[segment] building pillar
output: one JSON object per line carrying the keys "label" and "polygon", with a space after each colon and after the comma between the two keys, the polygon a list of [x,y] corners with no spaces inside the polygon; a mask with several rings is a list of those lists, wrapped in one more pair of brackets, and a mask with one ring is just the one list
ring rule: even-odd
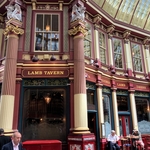
{"label": "building pillar", "polygon": [[113,106],[114,120],[114,124],[116,133],[119,137],[120,133],[119,124],[118,109],[117,102],[116,89],[115,88],[111,89],[113,90],[112,93],[112,100]]}
{"label": "building pillar", "polygon": [[95,54],[95,58],[99,60],[100,60],[99,47],[98,33],[98,31],[96,27],[96,26],[95,24],[94,31],[94,40]]}
{"label": "building pillar", "polygon": [[124,45],[125,53],[125,57],[126,67],[127,71],[125,75],[128,76],[132,76],[132,69],[133,71],[132,65],[132,61],[130,48],[129,41],[130,43],[129,38],[130,33],[131,32],[127,31],[123,34],[124,40]]}
{"label": "building pillar", "polygon": [[74,51],[74,126],[71,130],[70,128],[71,133],[68,136],[69,150],[78,149],[84,150],[85,149],[88,147],[94,150],[95,150],[96,145],[95,142],[95,136],[92,132],[91,134],[88,127],[87,104],[86,85],[85,71],[84,52],[84,37],[87,33],[87,31],[85,27],[85,24],[86,22],[79,19],[74,21],[71,24],[71,29],[69,30],[69,34],[72,35],[73,35],[73,41],[74,47],[73,45]]}
{"label": "building pillar", "polygon": [[[74,127],[73,132],[80,133],[85,133],[83,132],[89,133],[88,123],[87,118],[87,103],[86,86],[85,71],[84,52],[84,37],[87,31],[85,28],[85,23],[80,20],[74,21],[76,22],[71,23],[71,27],[73,27],[74,28],[70,30],[69,33],[74,36],[74,75]],[[75,31],[77,32],[74,32]]]}
{"label": "building pillar", "polygon": [[14,106],[15,95],[16,79],[16,72],[17,66],[16,68],[17,63],[17,59],[18,47],[19,34],[23,35],[22,34],[25,32],[19,27],[23,26],[21,22],[14,19],[10,19],[6,24],[6,27],[4,31],[4,35],[6,35],[8,40],[7,44],[6,55],[4,72],[2,88],[0,106],[0,127],[4,128],[6,132],[8,131],[12,131],[13,129],[13,124]]}
{"label": "building pillar", "polygon": [[98,84],[97,85],[97,96],[98,108],[98,112],[99,126],[100,132],[99,130],[100,134],[100,138],[102,138],[106,135],[104,135],[104,131],[102,131],[102,125],[104,122],[104,114],[103,105],[102,90],[102,85]]}
{"label": "building pillar", "polygon": [[108,57],[109,61],[110,71],[113,73],[115,73],[114,58],[113,60],[114,57],[113,55],[112,42],[112,36],[113,38],[112,32],[114,31],[114,27],[112,26],[111,26],[107,28],[108,38],[108,47],[109,55],[109,59]]}
{"label": "building pillar", "polygon": [[149,46],[150,45],[144,45],[144,62],[146,67],[145,70],[146,68],[146,73],[149,77],[150,79],[150,54],[149,49],[150,51]]}
{"label": "building pillar", "polygon": [[131,110],[132,120],[133,130],[134,128],[138,129],[138,125],[137,116],[136,106],[134,94],[134,91],[130,91],[130,95],[129,93],[130,99],[130,104]]}

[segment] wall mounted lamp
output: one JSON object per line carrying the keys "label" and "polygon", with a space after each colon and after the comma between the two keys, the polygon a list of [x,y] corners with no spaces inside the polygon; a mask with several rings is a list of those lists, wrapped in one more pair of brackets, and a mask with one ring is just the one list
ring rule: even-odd
{"label": "wall mounted lamp", "polygon": [[32,62],[38,62],[39,59],[35,54],[32,58]]}

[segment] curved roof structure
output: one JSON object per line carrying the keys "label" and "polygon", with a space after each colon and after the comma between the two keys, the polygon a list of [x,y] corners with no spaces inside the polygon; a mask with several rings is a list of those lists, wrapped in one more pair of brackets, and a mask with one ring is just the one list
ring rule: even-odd
{"label": "curved roof structure", "polygon": [[102,8],[106,13],[112,17],[117,20],[131,25],[134,26],[138,27],[144,30],[150,31],[150,0],[93,0],[96,4]]}

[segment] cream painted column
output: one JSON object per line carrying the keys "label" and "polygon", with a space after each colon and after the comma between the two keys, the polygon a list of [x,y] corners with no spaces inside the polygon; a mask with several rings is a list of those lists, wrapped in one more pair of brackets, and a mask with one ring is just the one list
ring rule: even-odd
{"label": "cream painted column", "polygon": [[98,112],[99,126],[100,134],[100,138],[103,138],[104,137],[103,133],[105,132],[103,131],[102,130],[102,125],[104,122],[104,112],[103,105],[102,90],[102,85],[99,85],[98,83],[97,88],[97,96],[98,108]]}
{"label": "cream painted column", "polygon": [[127,72],[127,76],[132,76],[132,73],[133,69],[132,64],[131,51],[129,37],[130,33],[131,32],[127,31],[123,34],[124,39],[124,43],[125,57],[125,61]]}
{"label": "cream painted column", "polygon": [[69,30],[69,34],[74,36],[74,126],[73,133],[78,133],[76,134],[85,133],[90,133],[88,126],[87,113],[87,104],[86,85],[85,71],[84,52],[84,36],[86,35],[87,31],[85,28],[85,22],[84,22],[80,20],[77,20],[71,23],[71,29]]}
{"label": "cream painted column", "polygon": [[113,90],[112,93],[112,100],[113,106],[114,120],[115,130],[117,135],[120,136],[119,122],[118,111],[117,101],[116,90],[115,88],[111,89]]}
{"label": "cream painted column", "polygon": [[150,54],[149,50],[150,52],[149,45],[144,45],[144,61],[146,68],[146,73],[149,74],[150,74]]}
{"label": "cream painted column", "polygon": [[113,52],[112,49],[113,51],[112,46],[112,39],[113,35],[112,34],[115,28],[113,27],[115,26],[111,26],[107,28],[108,40],[108,45],[109,59],[109,66],[113,68],[112,69],[114,68],[114,63],[113,56]]}
{"label": "cream painted column", "polygon": [[137,113],[136,108],[135,99],[134,92],[132,91],[131,90],[129,96],[130,94],[130,101],[131,111],[132,119],[133,129],[135,128],[139,129],[138,128]]}
{"label": "cream painted column", "polygon": [[109,58],[109,65],[112,66],[114,65],[113,60],[112,46],[112,35],[110,34],[108,34],[108,44]]}
{"label": "cream painted column", "polygon": [[95,24],[94,31],[94,44],[95,54],[95,58],[99,60],[100,60],[99,46],[99,42],[98,35],[99,37],[98,33],[99,33],[96,27],[96,26]]}
{"label": "cream painted column", "polygon": [[4,30],[4,34],[6,35],[8,39],[7,46],[5,63],[4,74],[3,79],[1,96],[0,105],[0,127],[4,128],[6,132],[8,131],[12,131],[13,122],[14,106],[15,95],[16,81],[16,72],[17,66],[16,68],[18,49],[18,41],[19,39],[18,35],[24,33],[24,31],[20,28],[22,24],[21,22],[13,19],[10,19],[6,24],[6,29]]}

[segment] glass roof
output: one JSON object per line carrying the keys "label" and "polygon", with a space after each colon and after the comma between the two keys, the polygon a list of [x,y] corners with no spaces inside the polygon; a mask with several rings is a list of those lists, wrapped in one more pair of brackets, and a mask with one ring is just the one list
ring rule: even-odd
{"label": "glass roof", "polygon": [[142,28],[142,29],[150,31],[150,0],[95,0],[93,1],[97,4],[111,16],[117,20],[130,24],[134,26],[136,26]]}

